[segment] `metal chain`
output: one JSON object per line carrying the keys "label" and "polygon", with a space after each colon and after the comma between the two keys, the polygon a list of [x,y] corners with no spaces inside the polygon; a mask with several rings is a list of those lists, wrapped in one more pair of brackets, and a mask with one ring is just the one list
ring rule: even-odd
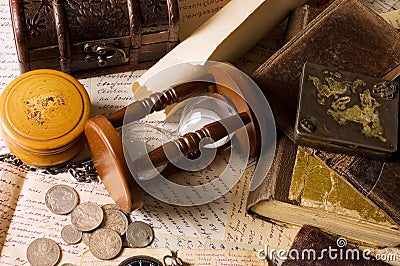
{"label": "metal chain", "polygon": [[89,183],[93,181],[98,181],[98,174],[91,159],[92,158],[85,158],[79,161],[75,162],[70,162],[66,164],[54,167],[46,168],[39,168],[28,165],[24,163],[19,159],[9,152],[8,154],[0,155],[0,162],[8,163],[18,167],[24,170],[43,173],[45,174],[56,175],[62,173],[68,173],[75,179],[79,182],[84,182]]}

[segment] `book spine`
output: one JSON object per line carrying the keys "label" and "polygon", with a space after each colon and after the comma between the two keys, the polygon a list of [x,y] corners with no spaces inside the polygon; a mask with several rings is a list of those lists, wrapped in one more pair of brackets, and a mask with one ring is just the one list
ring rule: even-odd
{"label": "book spine", "polygon": [[290,40],[298,33],[308,25],[308,23],[312,21],[322,10],[322,8],[314,7],[316,6],[311,6],[306,4],[293,10],[289,18],[286,30],[284,42],[286,43]]}
{"label": "book spine", "polygon": [[274,159],[267,175],[262,184],[255,190],[250,192],[247,202],[247,209],[251,211],[251,208],[261,201],[273,199],[280,200],[287,202],[292,176],[297,150],[297,146],[289,138],[282,134],[278,134],[278,138],[276,146]]}

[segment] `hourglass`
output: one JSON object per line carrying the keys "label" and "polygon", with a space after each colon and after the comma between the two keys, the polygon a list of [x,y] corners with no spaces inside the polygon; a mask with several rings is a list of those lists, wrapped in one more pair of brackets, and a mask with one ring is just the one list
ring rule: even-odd
{"label": "hourglass", "polygon": [[[195,160],[201,149],[216,149],[228,144],[231,135],[238,130],[245,127],[250,136],[251,154],[255,149],[255,133],[252,115],[245,101],[233,91],[221,85],[207,81],[191,81],[172,86],[161,92],[154,93],[147,98],[133,103],[126,107],[112,114],[107,118],[103,116],[97,116],[88,120],[85,129],[85,133],[94,164],[98,173],[110,195],[121,209],[128,212],[140,206],[143,200],[143,193],[136,183],[127,164],[121,137],[115,128],[141,119],[154,112],[163,110],[169,105],[186,101],[179,124],[178,129],[172,140],[167,141],[157,148],[136,158],[130,159],[136,173],[145,172],[148,167],[152,168],[163,167],[162,175],[168,175],[180,169],[185,169],[186,160]],[[202,145],[202,141],[213,141]],[[193,96],[204,95],[194,99]]]}

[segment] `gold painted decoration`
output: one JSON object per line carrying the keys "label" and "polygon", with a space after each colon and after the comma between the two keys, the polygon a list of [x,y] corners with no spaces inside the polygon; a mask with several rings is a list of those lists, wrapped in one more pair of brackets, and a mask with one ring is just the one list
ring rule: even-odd
{"label": "gold painted decoration", "polygon": [[[374,137],[383,142],[388,141],[384,136],[379,114],[378,107],[382,105],[373,97],[368,89],[365,90],[366,82],[360,79],[357,79],[353,81],[342,80],[342,75],[337,72],[324,71],[325,79],[327,84],[323,84],[318,77],[309,75],[309,78],[318,92],[318,103],[325,106],[327,98],[333,98],[329,107],[328,108],[327,113],[337,121],[340,125],[344,125],[348,122],[354,122],[360,124],[362,127],[361,133],[368,137]],[[355,104],[349,107],[352,97],[358,97],[361,104]]]}

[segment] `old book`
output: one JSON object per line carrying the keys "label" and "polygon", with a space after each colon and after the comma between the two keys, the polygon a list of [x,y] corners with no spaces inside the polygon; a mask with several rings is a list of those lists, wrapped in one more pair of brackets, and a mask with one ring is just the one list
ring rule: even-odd
{"label": "old book", "polygon": [[315,227],[309,226],[303,226],[296,236],[290,249],[288,258],[284,265],[287,266],[291,265],[302,266],[326,266],[331,265],[352,266],[377,265],[375,266],[384,265],[388,265],[390,264],[375,259],[369,255],[369,251],[362,251],[358,249],[353,245],[348,244],[346,239],[335,236],[324,232]]}
{"label": "old book", "polygon": [[380,77],[400,64],[400,33],[375,12],[358,0],[336,0],[297,34],[285,45],[254,72],[251,76],[263,91],[271,106],[278,126],[286,135],[292,138],[296,115],[300,76],[304,63],[309,62],[338,68],[345,71],[367,75],[373,77]]}
{"label": "old book", "polygon": [[309,3],[304,5],[293,10],[290,15],[289,18],[285,34],[285,38],[284,42],[286,43],[292,39],[295,35],[306,27],[313,19],[317,17],[320,12],[322,11],[325,6],[318,6],[316,2],[314,5],[309,4]]}
{"label": "old book", "polygon": [[295,145],[285,135],[278,140],[274,161],[268,174],[260,187],[250,193],[247,204],[248,210],[253,215],[281,225],[292,226],[290,225],[301,226],[306,224],[314,226],[331,233],[338,233],[346,238],[371,245],[382,246],[395,246],[400,244],[400,227],[387,215],[373,204],[353,187],[327,166],[317,157],[306,152],[301,148]]}
{"label": "old book", "polygon": [[[313,20],[308,19],[302,24],[303,30],[295,29],[298,33],[282,48],[252,75],[264,91],[274,112],[277,125],[292,139],[297,107],[299,86],[302,65],[307,61],[336,67],[340,69],[360,73],[392,80],[399,76],[400,46],[400,34],[380,17],[359,1],[355,0],[348,1],[336,0]],[[385,178],[380,178],[383,167],[383,162],[356,156],[337,154],[307,148],[308,152],[317,156],[329,167],[335,171],[388,215],[398,224],[400,224],[400,199],[396,199],[397,193],[391,193],[391,190],[400,188],[398,171],[391,175],[384,174]],[[306,10],[298,7],[299,16],[305,16]],[[371,42],[378,35],[383,37],[384,41]],[[390,168],[387,166],[385,171]]]}

